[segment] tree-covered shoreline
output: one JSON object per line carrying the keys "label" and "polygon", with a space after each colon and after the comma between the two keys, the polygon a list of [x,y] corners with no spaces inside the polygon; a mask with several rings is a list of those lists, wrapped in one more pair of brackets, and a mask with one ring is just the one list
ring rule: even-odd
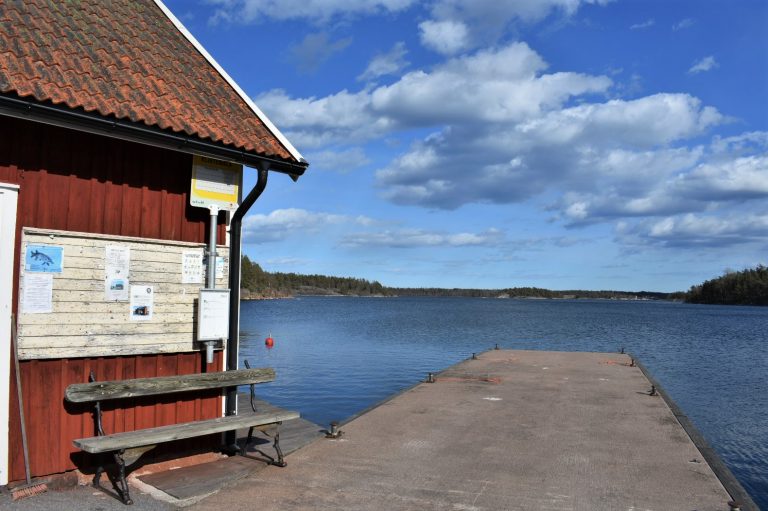
{"label": "tree-covered shoreline", "polygon": [[293,273],[269,272],[264,271],[258,264],[251,261],[247,256],[243,256],[241,270],[241,286],[244,292],[240,293],[243,299],[257,299],[286,298],[298,295],[338,295],[361,296],[392,296],[379,282],[373,282],[363,279],[317,275],[305,275]]}
{"label": "tree-covered shoreline", "polygon": [[728,271],[720,277],[706,281],[700,285],[692,286],[686,295],[685,302],[707,304],[738,305],[759,305],[764,306],[768,305],[768,267],[759,264],[757,267],[740,271]]}
{"label": "tree-covered shoreline", "polygon": [[305,295],[344,296],[374,296],[378,297],[395,296],[472,297],[489,298],[562,299],[572,299],[659,300],[681,300],[684,293],[630,292],[605,290],[601,291],[570,290],[556,291],[533,287],[523,287],[499,289],[423,288],[404,288],[383,286],[379,282],[356,278],[274,272],[267,272],[245,255],[242,261],[242,291],[241,295],[243,299],[261,299],[284,298]]}
{"label": "tree-covered shoreline", "polygon": [[274,272],[267,272],[245,255],[242,262],[242,290],[241,295],[243,299],[266,299],[313,295],[334,296],[373,296],[378,297],[401,296],[462,297],[531,299],[598,299],[621,300],[668,300],[707,304],[768,305],[768,267],[759,265],[755,268],[736,272],[727,272],[722,276],[691,287],[688,292],[667,293],[644,291],[632,292],[609,290],[552,290],[534,287],[521,287],[497,289],[437,288],[411,288],[387,287],[378,282],[357,278]]}

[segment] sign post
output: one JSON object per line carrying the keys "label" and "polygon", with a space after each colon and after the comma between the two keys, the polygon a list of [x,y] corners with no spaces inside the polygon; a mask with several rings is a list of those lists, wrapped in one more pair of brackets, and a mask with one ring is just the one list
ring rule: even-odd
{"label": "sign post", "polygon": [[234,211],[239,206],[242,180],[242,165],[195,155],[193,161],[192,178],[190,196],[190,205],[194,207],[208,208],[210,212],[209,239],[207,258],[208,258],[208,269],[205,289],[200,290],[198,305],[198,340],[204,344],[206,351],[206,360],[208,364],[213,362],[214,342],[226,340],[228,333],[229,290],[223,290],[218,294],[215,289],[216,270],[217,220],[220,210]]}

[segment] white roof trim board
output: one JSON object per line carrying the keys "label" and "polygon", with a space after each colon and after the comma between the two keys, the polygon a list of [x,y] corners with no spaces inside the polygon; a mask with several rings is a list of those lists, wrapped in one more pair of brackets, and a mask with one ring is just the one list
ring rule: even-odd
{"label": "white roof trim board", "polygon": [[186,38],[206,59],[239,95],[251,109],[258,118],[264,123],[267,128],[284,146],[293,157],[300,162],[306,162],[302,155],[269,119],[206,50],[186,28],[174,14],[163,4],[162,0],[153,0],[156,4]]}

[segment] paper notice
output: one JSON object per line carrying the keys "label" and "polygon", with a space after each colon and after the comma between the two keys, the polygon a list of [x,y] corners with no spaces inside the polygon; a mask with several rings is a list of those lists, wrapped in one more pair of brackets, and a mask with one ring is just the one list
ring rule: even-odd
{"label": "paper notice", "polygon": [[216,280],[220,280],[224,278],[225,262],[225,258],[219,255],[216,259]]}
{"label": "paper notice", "polygon": [[25,262],[25,271],[30,272],[62,273],[63,269],[63,247],[59,246],[45,245],[29,245],[26,247]]}
{"label": "paper notice", "polygon": [[141,285],[132,285],[130,288],[130,319],[137,321],[148,321],[152,319],[154,304],[154,293],[153,286]]}
{"label": "paper notice", "polygon": [[[216,258],[215,279],[219,280],[223,279],[225,271],[228,258],[221,256],[217,256]],[[206,257],[203,261],[203,270],[206,276],[208,274],[208,258]]]}
{"label": "paper notice", "polygon": [[229,300],[229,289],[218,290],[210,289],[201,289],[199,294],[198,321],[198,340],[216,340],[228,338]]}
{"label": "paper notice", "polygon": [[184,251],[182,254],[182,284],[203,284],[203,254],[198,251]]}
{"label": "paper notice", "polygon": [[105,247],[105,299],[109,301],[128,301],[130,284],[129,279],[130,255],[130,248],[122,246],[109,245]]}
{"label": "paper notice", "polygon": [[52,313],[52,291],[53,275],[49,273],[28,273],[24,275],[22,301],[22,312],[31,314],[48,313]]}

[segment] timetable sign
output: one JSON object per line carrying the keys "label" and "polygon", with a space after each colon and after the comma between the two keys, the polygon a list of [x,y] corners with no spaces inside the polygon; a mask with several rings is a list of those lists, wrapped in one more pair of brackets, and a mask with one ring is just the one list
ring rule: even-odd
{"label": "timetable sign", "polygon": [[190,205],[195,207],[214,208],[231,211],[237,209],[240,199],[243,169],[242,165],[201,156],[195,155],[193,161],[192,177],[190,197]]}

